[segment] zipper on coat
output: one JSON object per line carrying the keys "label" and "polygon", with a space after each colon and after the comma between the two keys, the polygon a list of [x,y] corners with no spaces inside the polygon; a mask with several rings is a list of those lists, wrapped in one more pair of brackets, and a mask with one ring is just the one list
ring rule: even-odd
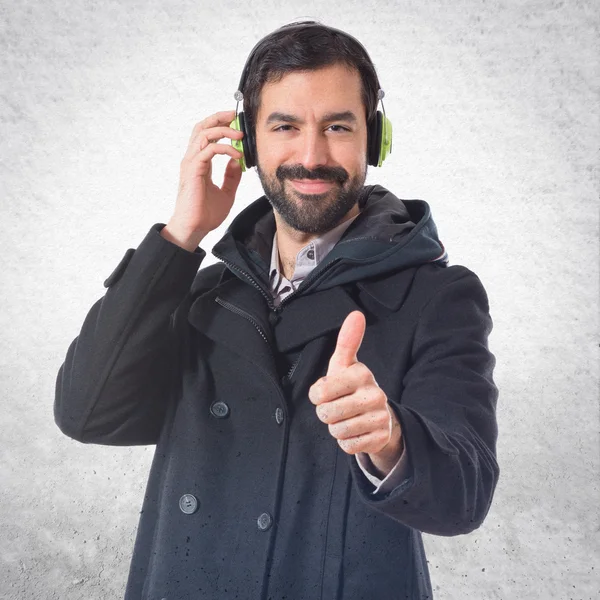
{"label": "zipper on coat", "polygon": [[299,355],[292,365],[288,371],[286,375],[286,380],[290,381],[301,359],[302,353],[301,351]]}
{"label": "zipper on coat", "polygon": [[[272,296],[265,291],[247,271],[227,260],[221,255],[217,254],[213,252],[214,256],[220,260],[232,270],[239,273],[253,285],[257,289],[258,289],[265,298],[270,309],[276,314],[282,311],[284,305],[301,291],[305,291],[310,286],[329,270],[331,266],[337,263],[342,258],[338,256],[320,268],[320,264],[316,266],[301,283],[299,287],[293,292],[282,300],[278,306],[274,305]],[[366,236],[367,237],[354,238],[338,242],[337,246],[361,240],[377,239],[372,237]]]}
{"label": "zipper on coat", "polygon": [[[250,314],[234,305],[218,297],[215,300],[218,304],[249,321],[253,325],[267,345],[271,354],[275,361],[275,357],[267,336],[263,329],[257,321]],[[300,361],[302,355],[302,351],[294,362],[283,379],[289,382],[295,371]]]}
{"label": "zipper on coat", "polygon": [[248,313],[228,302],[223,300],[219,296],[215,300],[216,302],[228,310],[244,318],[254,325],[258,332],[269,347],[270,350],[271,348],[266,334],[258,322]]}
{"label": "zipper on coat", "polygon": [[279,311],[278,307],[275,307],[274,305],[272,296],[265,291],[262,286],[258,284],[254,278],[246,271],[233,263],[227,260],[222,256],[213,252],[214,256],[220,260],[229,268],[233,271],[241,274],[244,278],[250,282],[252,286],[259,290],[259,291],[263,296],[265,298],[270,309],[274,311]]}
{"label": "zipper on coat", "polygon": [[[266,293],[262,286],[259,285],[254,278],[243,269],[213,251],[214,256],[220,260],[232,270],[239,273],[253,285],[257,289],[258,289],[265,298],[270,309],[277,314],[283,309],[283,305],[296,295],[301,287],[303,292],[306,287],[302,287],[308,280],[311,284],[340,259],[336,258],[326,264],[319,271],[319,265],[314,269],[300,285],[298,289],[282,300],[278,306],[274,305],[272,296]],[[344,242],[338,242],[338,244],[347,243],[355,240],[347,240]],[[314,271],[317,271],[316,276]],[[314,274],[315,276],[311,278]]]}
{"label": "zipper on coat", "polygon": [[[281,301],[279,308],[285,303],[298,294],[299,291],[304,291],[313,284],[333,265],[339,261],[343,257],[337,257],[324,265],[320,270],[318,265],[309,273],[307,277],[303,280],[298,288],[288,296]],[[353,238],[346,240],[339,241],[335,247],[345,244],[363,240],[367,240],[378,239],[371,236],[365,236],[357,238]]]}
{"label": "zipper on coat", "polygon": [[[311,279],[311,275],[314,275],[314,270],[302,281],[298,288],[282,300],[277,308],[278,310],[282,310],[283,305],[288,302],[291,298],[295,297],[300,291],[305,291],[305,289],[315,281],[332,265],[336,263],[338,259],[337,258],[323,266],[323,268]],[[302,287],[308,280],[309,284]],[[315,268],[318,269],[318,266]]]}

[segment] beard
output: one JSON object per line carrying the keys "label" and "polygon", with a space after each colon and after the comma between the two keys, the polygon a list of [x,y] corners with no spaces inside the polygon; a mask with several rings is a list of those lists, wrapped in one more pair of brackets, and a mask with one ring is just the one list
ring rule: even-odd
{"label": "beard", "polygon": [[[257,163],[257,171],[266,196],[271,205],[278,213],[286,224],[294,229],[305,233],[321,235],[338,225],[346,214],[354,207],[358,200],[366,179],[367,169],[351,178],[346,170],[341,167],[318,167],[310,172],[301,165],[281,165],[276,169],[274,177],[268,176]],[[285,179],[299,179],[332,181],[336,185],[322,194],[304,194],[290,187],[286,190]]]}

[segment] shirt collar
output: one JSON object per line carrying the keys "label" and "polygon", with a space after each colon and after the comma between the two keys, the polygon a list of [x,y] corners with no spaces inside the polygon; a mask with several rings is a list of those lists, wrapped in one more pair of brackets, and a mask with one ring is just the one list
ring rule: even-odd
{"label": "shirt collar", "polygon": [[[348,228],[358,215],[356,215],[323,234],[323,235],[311,241],[298,252],[296,256],[296,264],[295,269],[290,281],[294,281],[304,279],[309,272],[320,263],[323,259],[334,247]],[[278,280],[282,277],[280,270],[279,254],[277,242],[277,232],[275,232],[272,246],[270,267],[269,271],[271,283]]]}

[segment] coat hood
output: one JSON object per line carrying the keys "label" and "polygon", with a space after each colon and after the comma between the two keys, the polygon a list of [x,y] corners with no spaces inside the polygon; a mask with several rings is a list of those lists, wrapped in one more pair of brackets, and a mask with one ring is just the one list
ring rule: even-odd
{"label": "coat hood", "polygon": [[[402,270],[432,262],[447,266],[448,258],[432,218],[429,205],[423,200],[402,200],[380,185],[364,186],[359,202],[360,213],[331,251],[307,277],[298,288],[297,294],[307,291],[323,290],[343,284]],[[273,238],[276,227],[272,208],[266,196],[262,196],[247,207],[234,219],[224,236],[213,248],[213,254],[225,263],[231,272],[243,280],[259,287],[268,295],[268,272]]]}

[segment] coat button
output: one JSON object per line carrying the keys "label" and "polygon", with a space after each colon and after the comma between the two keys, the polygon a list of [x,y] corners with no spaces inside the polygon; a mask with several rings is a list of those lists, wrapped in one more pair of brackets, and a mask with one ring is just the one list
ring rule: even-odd
{"label": "coat button", "polygon": [[210,411],[213,416],[217,418],[226,418],[229,413],[229,408],[227,404],[221,401],[217,401],[212,404],[210,408]]}
{"label": "coat button", "polygon": [[258,518],[257,523],[258,527],[261,531],[265,531],[269,529],[271,527],[272,523],[272,518],[270,514],[268,513],[262,513]]}
{"label": "coat button", "polygon": [[284,419],[284,415],[283,410],[279,407],[277,407],[275,413],[275,418],[277,425],[281,425]]}
{"label": "coat button", "polygon": [[194,495],[190,494],[184,494],[179,501],[179,506],[181,510],[184,514],[192,514],[197,511],[198,505],[198,501]]}

